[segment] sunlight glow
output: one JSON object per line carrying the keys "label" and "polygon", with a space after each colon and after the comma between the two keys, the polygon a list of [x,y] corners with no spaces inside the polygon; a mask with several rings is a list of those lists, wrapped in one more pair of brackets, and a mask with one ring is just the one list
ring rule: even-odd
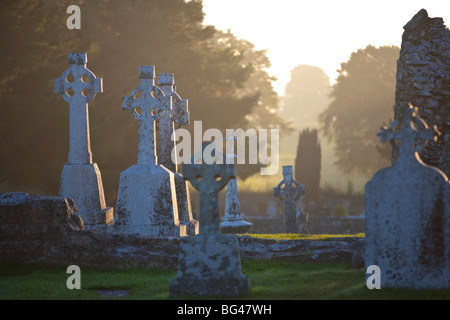
{"label": "sunlight glow", "polygon": [[320,67],[327,73],[332,84],[337,76],[336,70],[340,68],[340,63],[347,61],[351,53],[370,44],[376,46],[391,45],[400,46],[403,27],[421,8],[426,9],[430,17],[442,17],[448,27],[450,23],[450,0],[383,0],[377,1],[345,0],[340,1],[326,0],[311,1],[295,0],[203,0],[206,25],[214,25],[217,29],[225,31],[229,29],[237,37],[252,42],[258,50],[268,49],[268,56],[272,64],[269,73],[279,79],[274,83],[275,89],[281,96],[284,92],[284,86],[289,80],[290,72],[296,65],[307,64]]}

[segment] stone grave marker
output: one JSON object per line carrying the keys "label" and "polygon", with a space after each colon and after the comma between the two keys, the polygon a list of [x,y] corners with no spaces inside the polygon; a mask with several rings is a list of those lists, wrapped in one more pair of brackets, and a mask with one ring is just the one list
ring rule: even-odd
{"label": "stone grave marker", "polygon": [[299,184],[293,177],[293,171],[292,166],[283,166],[283,180],[277,185],[279,186],[273,188],[274,197],[278,198],[282,201],[284,206],[285,228],[285,233],[299,233],[299,222],[297,218],[297,212],[296,203],[301,196],[305,194],[305,190],[304,186]]}
{"label": "stone grave marker", "polygon": [[184,180],[182,175],[177,172],[177,163],[172,162],[171,153],[173,149],[176,154],[176,145],[175,130],[184,125],[189,124],[188,100],[182,98],[176,93],[173,73],[159,73],[157,81],[158,86],[164,93],[167,98],[172,97],[172,106],[170,110],[166,110],[156,122],[158,138],[157,149],[157,162],[174,173],[178,211],[180,223],[186,225],[186,229],[187,235],[193,235],[198,234],[199,226],[198,221],[193,218],[188,182]]}
{"label": "stone grave marker", "polygon": [[428,128],[427,124],[419,117],[418,110],[410,105],[399,119],[395,120],[389,128],[382,128],[379,134],[382,142],[389,140],[399,151],[398,159],[393,165],[377,172],[365,187],[365,205],[366,227],[365,262],[366,268],[371,265],[378,265],[381,273],[381,287],[434,288],[450,288],[450,185],[444,173],[438,169],[424,164],[421,159],[418,152],[428,140],[435,140],[435,128]]}
{"label": "stone grave marker", "polygon": [[[237,177],[234,179],[230,179],[227,185],[226,193],[225,208],[224,221],[220,225],[220,229],[222,233],[229,233],[234,234],[247,233],[253,224],[245,220],[244,219],[240,209],[240,204],[237,181]],[[236,164],[236,156],[234,152],[234,142],[238,138],[230,131],[225,140],[227,141],[226,145],[227,149],[226,155],[226,159],[224,159],[224,163],[229,163],[231,158],[233,164]]]}
{"label": "stone grave marker", "polygon": [[92,162],[92,154],[90,144],[89,121],[88,104],[97,94],[102,92],[102,78],[97,78],[87,67],[87,53],[68,53],[69,68],[58,78],[54,79],[54,92],[60,94],[70,106],[70,148],[68,158],[68,162],[64,167],[60,178],[59,197],[73,199],[83,220],[86,227],[97,225],[110,225],[114,223],[113,207],[106,207],[101,174],[97,164]]}
{"label": "stone grave marker", "polygon": [[229,297],[246,295],[250,289],[250,283],[248,279],[241,271],[241,264],[238,240],[235,235],[221,234],[219,223],[219,192],[230,180],[235,178],[235,169],[232,164],[183,164],[183,174],[185,179],[190,181],[194,188],[199,191],[200,208],[200,230],[197,236],[180,239],[180,245],[177,277],[169,281],[169,293],[170,297],[187,296],[208,296]]}
{"label": "stone grave marker", "polygon": [[170,112],[172,101],[172,97],[166,97],[161,89],[155,85],[155,66],[140,66],[139,71],[140,85],[133,90],[129,96],[123,98],[122,108],[129,111],[139,122],[139,146],[137,164],[132,166],[121,173],[116,210],[117,214],[116,229],[127,233],[136,233],[143,236],[186,236],[186,226],[179,222],[178,208],[174,173],[163,166],[157,165],[155,153],[155,120],[159,119],[165,112]]}

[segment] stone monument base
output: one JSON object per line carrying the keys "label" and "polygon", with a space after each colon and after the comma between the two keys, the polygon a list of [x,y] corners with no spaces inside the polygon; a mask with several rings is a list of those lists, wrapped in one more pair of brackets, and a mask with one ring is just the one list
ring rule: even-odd
{"label": "stone monument base", "polygon": [[116,209],[116,218],[114,230],[126,233],[137,234],[144,236],[186,236],[186,226],[179,221],[174,174],[163,166],[155,165],[134,165],[121,173],[119,187]]}
{"label": "stone monument base", "polygon": [[252,226],[252,223],[246,221],[242,219],[238,219],[240,220],[224,220],[220,225],[220,229],[222,233],[227,234],[243,234],[247,233]]}
{"label": "stone monument base", "polygon": [[73,199],[85,226],[94,225],[110,225],[114,223],[114,213],[112,207],[106,207],[102,180],[100,171],[96,163],[82,165],[68,164],[64,166],[61,176],[60,182],[59,197]]}
{"label": "stone monument base", "polygon": [[197,235],[197,236],[180,239],[180,245],[177,278],[171,279],[169,283],[169,293],[170,297],[188,296],[204,296],[227,297],[244,296],[250,292],[250,283],[247,277],[241,273],[241,266],[240,255],[237,237],[232,235],[216,234],[207,236]]}

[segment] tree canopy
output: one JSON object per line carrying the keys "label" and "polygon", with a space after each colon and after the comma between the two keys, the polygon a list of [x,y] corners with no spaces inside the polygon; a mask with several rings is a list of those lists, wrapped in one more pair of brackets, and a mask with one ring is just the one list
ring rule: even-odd
{"label": "tree canopy", "polygon": [[[261,94],[265,88],[257,87],[263,84],[270,89],[272,78],[263,70],[269,62],[264,52],[255,50],[249,42],[236,39],[232,34],[220,33],[213,27],[203,25],[202,2],[197,0],[187,2],[183,0],[138,0],[122,1],[114,0],[80,1],[81,17],[81,30],[70,30],[65,26],[68,15],[66,9],[73,1],[41,0],[8,0],[0,3],[0,34],[4,44],[0,54],[2,58],[0,81],[0,156],[1,162],[0,187],[3,192],[17,190],[53,194],[57,193],[60,173],[67,158],[69,143],[69,106],[53,90],[53,79],[58,78],[67,67],[67,53],[72,52],[88,52],[88,69],[103,79],[104,91],[89,104],[91,141],[94,162],[99,163],[108,203],[115,201],[120,172],[136,162],[138,138],[138,122],[121,108],[122,97],[128,95],[139,84],[138,73],[139,65],[156,65],[156,72],[174,72],[177,91],[181,97],[189,100],[191,123],[195,120],[203,120],[203,130],[212,127],[220,129],[260,125],[276,127],[285,125],[280,118],[268,116],[277,111],[276,93],[272,91],[269,95]],[[226,45],[219,39],[226,39]]]}
{"label": "tree canopy", "polygon": [[322,129],[325,135],[335,143],[335,152],[337,159],[337,165],[345,174],[360,173],[369,176],[381,168],[389,165],[390,154],[391,150],[390,146],[381,144],[377,134],[381,126],[389,124],[393,118],[393,110],[395,95],[396,71],[396,64],[399,54],[399,48],[394,46],[383,46],[378,48],[370,45],[351,54],[349,60],[341,65],[336,83],[333,85],[331,95],[332,100],[327,109],[319,115],[323,125]]}
{"label": "tree canopy", "polygon": [[321,68],[315,66],[305,65],[299,65],[291,70],[290,80],[286,85],[284,95],[282,101],[282,108],[281,115],[287,119],[293,119],[293,123],[313,123],[318,121],[318,115],[328,106],[329,100],[329,95],[331,88],[329,78]]}

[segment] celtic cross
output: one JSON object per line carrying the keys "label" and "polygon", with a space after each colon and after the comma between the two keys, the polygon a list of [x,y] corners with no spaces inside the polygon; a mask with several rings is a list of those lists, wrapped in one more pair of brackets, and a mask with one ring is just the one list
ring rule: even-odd
{"label": "celtic cross", "polygon": [[87,53],[69,53],[68,58],[69,68],[58,78],[54,79],[54,92],[60,94],[63,98],[70,106],[70,146],[68,160],[70,164],[92,164],[92,154],[90,144],[89,124],[88,103],[94,98],[97,93],[102,93],[102,79],[97,77],[86,67],[87,61]]}
{"label": "celtic cross", "polygon": [[200,212],[199,223],[199,235],[207,235],[220,233],[219,218],[219,203],[218,194],[220,190],[226,186],[229,180],[235,178],[235,170],[234,165],[222,164],[216,164],[214,163],[210,165],[206,164],[183,164],[183,176],[185,180],[189,180],[193,187],[199,191]]}
{"label": "celtic cross", "polygon": [[[176,148],[174,142],[177,138],[171,136],[175,134],[175,130],[180,127],[189,123],[188,100],[179,98],[181,97],[175,92],[174,79],[173,73],[159,73],[157,83],[158,85],[164,93],[166,97],[172,97],[172,101],[171,108],[165,111],[164,113],[157,122],[158,130],[158,141],[157,148],[158,164],[161,164],[175,173],[177,164],[173,162],[171,157],[172,149]],[[174,151],[176,155],[176,149]]]}
{"label": "celtic cross", "polygon": [[277,185],[279,186],[273,188],[274,196],[278,198],[283,202],[284,206],[285,224],[287,233],[297,233],[298,231],[297,221],[296,214],[296,202],[301,196],[305,194],[305,190],[304,186],[299,184],[296,180],[293,179],[293,171],[292,166],[283,166],[283,180]]}
{"label": "celtic cross", "polygon": [[428,140],[436,141],[440,133],[436,126],[429,127],[423,119],[419,115],[418,108],[409,104],[408,108],[404,108],[404,111],[401,117],[397,120],[393,121],[389,128],[383,126],[378,134],[382,142],[389,140],[393,146],[395,148],[399,150],[399,157],[404,159],[409,158],[415,154],[424,147]]}
{"label": "celtic cross", "polygon": [[139,71],[139,77],[140,81],[139,86],[134,89],[129,96],[123,98],[122,108],[129,111],[139,122],[139,144],[137,165],[156,165],[155,146],[155,120],[158,120],[165,112],[171,108],[172,99],[165,96],[162,90],[155,85],[155,66],[140,66]]}

